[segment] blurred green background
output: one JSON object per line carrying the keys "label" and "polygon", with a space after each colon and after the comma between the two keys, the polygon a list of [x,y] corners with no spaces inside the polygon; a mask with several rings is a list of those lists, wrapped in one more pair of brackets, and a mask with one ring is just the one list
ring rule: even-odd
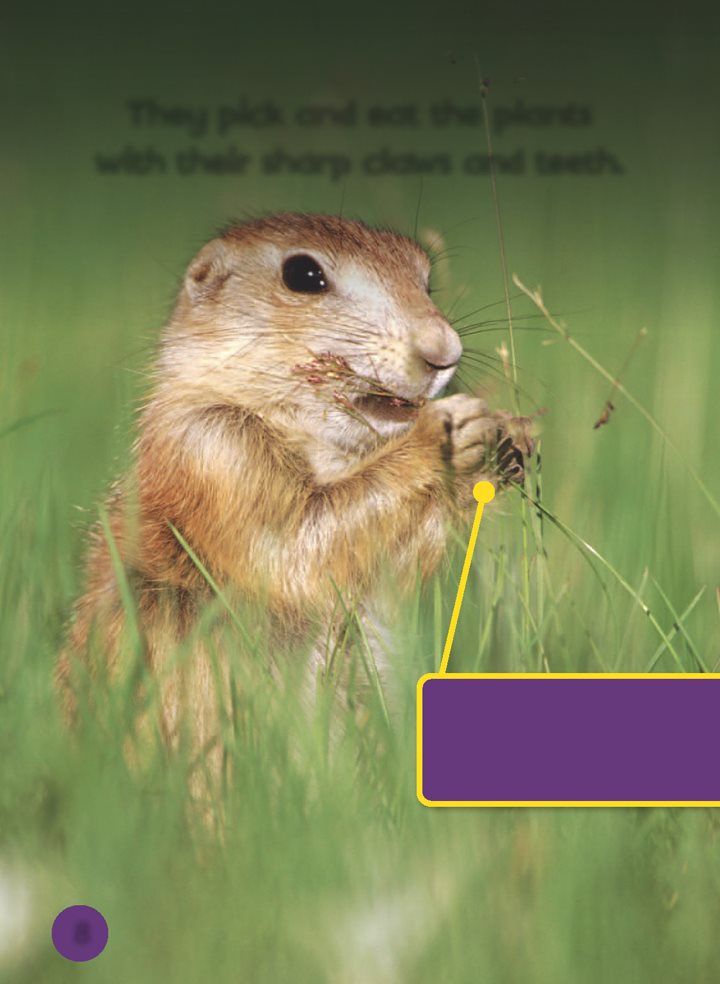
{"label": "blurred green background", "polygon": [[[285,127],[192,138],[179,127],[133,128],[126,103],[133,98],[198,108],[271,98],[289,114],[304,104],[427,107],[444,99],[479,106],[477,61],[490,81],[489,112],[505,106],[590,107],[591,127],[513,126],[492,135],[496,154],[607,150],[625,171],[598,175],[498,175],[498,191],[510,272],[542,291],[549,309],[612,376],[621,370],[642,326],[649,330],[623,374],[623,383],[669,436],[676,452],[620,394],[609,425],[593,431],[611,386],[521,298],[513,299],[522,411],[542,409],[542,501],[549,513],[602,555],[594,560],[550,521],[533,524],[524,547],[519,496],[510,494],[485,522],[454,657],[456,669],[567,670],[719,669],[720,518],[710,499],[720,497],[717,174],[720,158],[717,14],[682,8],[558,5],[548,8],[335,8],[325,5],[227,9],[205,6],[5,9],[0,39],[2,118],[0,276],[0,599],[0,975],[9,981],[70,981],[79,971],[51,950],[48,929],[57,910],[76,901],[97,905],[110,922],[110,946],[85,972],[96,981],[433,981],[716,981],[720,968],[716,923],[720,894],[717,822],[707,810],[428,811],[413,793],[413,682],[434,665],[453,599],[461,552],[407,618],[407,715],[389,736],[375,708],[329,764],[316,753],[322,722],[300,743],[308,757],[289,755],[286,715],[260,694],[251,715],[263,738],[237,751],[240,782],[228,799],[229,832],[223,844],[189,832],[182,801],[182,765],[159,757],[148,777],[128,776],[120,754],[124,723],[68,740],[54,710],[50,673],[69,606],[79,586],[83,533],[104,490],[129,459],[133,407],[141,399],[152,349],[190,255],[229,218],[283,209],[334,212],[441,239],[448,254],[436,266],[437,303],[468,323],[504,318],[503,287],[490,180],[480,175],[369,177],[358,169],[336,183],[323,176],[99,175],[94,155],[150,146],[169,157],[181,149],[344,153],[357,163],[375,149],[449,154],[455,162],[486,149],[482,127]],[[510,406],[513,393],[497,362],[483,366],[469,355],[462,376],[496,406]],[[509,336],[502,321],[467,335],[468,348],[492,361]],[[647,604],[672,649],[642,613]]]}

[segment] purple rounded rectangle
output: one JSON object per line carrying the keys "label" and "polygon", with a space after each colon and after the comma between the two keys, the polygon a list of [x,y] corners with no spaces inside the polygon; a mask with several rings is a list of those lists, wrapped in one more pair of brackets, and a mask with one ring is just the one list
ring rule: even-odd
{"label": "purple rounded rectangle", "polygon": [[427,805],[720,805],[720,674],[623,674],[619,675],[527,674],[428,674],[418,683],[418,798]]}

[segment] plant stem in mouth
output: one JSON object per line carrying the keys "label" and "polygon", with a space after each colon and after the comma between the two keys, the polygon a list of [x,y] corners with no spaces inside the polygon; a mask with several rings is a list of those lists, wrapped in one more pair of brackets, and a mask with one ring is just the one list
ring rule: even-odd
{"label": "plant stem in mouth", "polygon": [[[413,400],[398,395],[389,390],[378,381],[355,372],[344,357],[325,352],[311,358],[308,362],[295,365],[292,370],[294,375],[302,376],[309,385],[320,388],[329,385],[333,385],[332,396],[335,402],[349,410],[354,409],[387,420],[410,420],[414,418],[425,402],[424,398]],[[348,385],[351,381],[359,385],[360,395],[352,399],[348,392]]]}
{"label": "plant stem in mouth", "polygon": [[415,418],[425,401],[409,401],[389,393],[387,394],[366,394],[355,401],[355,406],[362,412],[383,420],[399,422],[409,421]]}

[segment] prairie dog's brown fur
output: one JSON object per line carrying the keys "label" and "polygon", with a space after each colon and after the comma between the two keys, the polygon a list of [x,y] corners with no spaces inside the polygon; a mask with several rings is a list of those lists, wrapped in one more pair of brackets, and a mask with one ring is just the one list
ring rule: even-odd
{"label": "prairie dog's brown fur", "polygon": [[[265,605],[281,637],[328,618],[335,602],[335,586],[361,604],[372,597],[381,571],[389,567],[401,588],[434,571],[442,558],[449,526],[470,503],[473,482],[487,472],[488,449],[513,428],[507,414],[491,415],[481,400],[463,395],[431,400],[451,378],[462,351],[460,339],[428,295],[429,258],[415,242],[400,235],[331,216],[280,214],[232,227],[202,248],[189,266],[155,366],[153,388],[140,414],[134,466],[108,506],[111,531],[136,596],[151,667],[161,669],[169,644],[180,638],[208,593],[205,580],[173,534],[170,523],[180,531],[215,579],[235,596]],[[112,665],[124,612],[106,537],[97,533],[90,551],[85,593],[79,601],[69,647],[60,659],[57,672],[68,702],[72,700],[71,672],[73,659],[87,650],[90,633],[98,633]],[[189,685],[200,731],[208,739],[213,731],[208,693],[210,675],[199,654]],[[172,733],[183,700],[178,684],[163,694],[164,725]],[[519,439],[504,445],[517,468],[532,445]],[[305,290],[312,277],[324,279],[324,290]]]}

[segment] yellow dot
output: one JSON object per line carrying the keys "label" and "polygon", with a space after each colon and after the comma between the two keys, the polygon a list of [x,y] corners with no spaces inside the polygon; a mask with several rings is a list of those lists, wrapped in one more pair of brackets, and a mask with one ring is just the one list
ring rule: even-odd
{"label": "yellow dot", "polygon": [[473,489],[473,496],[478,503],[486,504],[493,500],[495,496],[495,487],[488,481],[481,481],[476,483]]}

